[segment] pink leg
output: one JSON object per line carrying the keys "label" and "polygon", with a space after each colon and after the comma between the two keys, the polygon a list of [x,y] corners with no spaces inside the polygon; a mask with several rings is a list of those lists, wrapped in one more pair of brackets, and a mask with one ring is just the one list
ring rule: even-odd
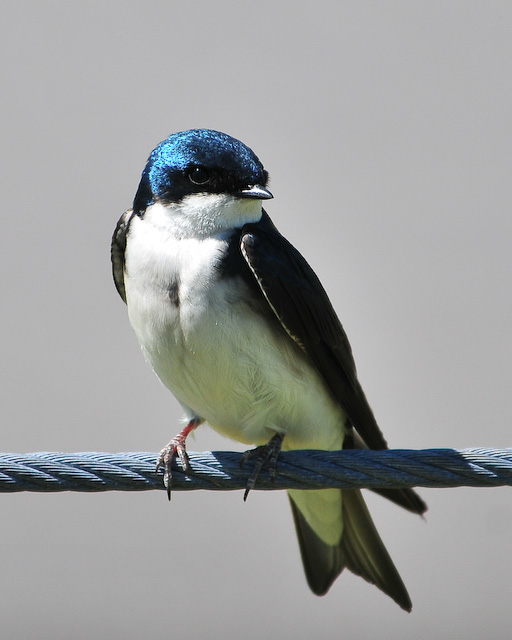
{"label": "pink leg", "polygon": [[157,461],[156,470],[157,472],[162,466],[164,470],[164,485],[167,490],[167,495],[169,500],[171,499],[172,477],[172,465],[177,455],[178,456],[185,472],[190,472],[190,465],[188,456],[186,450],[186,439],[190,433],[192,431],[204,421],[194,416],[189,422],[186,427],[169,442],[161,451]]}

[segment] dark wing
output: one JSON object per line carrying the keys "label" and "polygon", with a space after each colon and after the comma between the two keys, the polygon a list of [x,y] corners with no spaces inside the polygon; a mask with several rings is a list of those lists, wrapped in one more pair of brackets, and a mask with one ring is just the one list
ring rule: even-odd
{"label": "dark wing", "polygon": [[351,423],[370,449],[386,449],[387,444],[357,378],[356,369],[349,341],[324,289],[315,273],[300,253],[279,233],[265,212],[260,223],[244,225],[240,240],[242,253],[264,296],[281,324],[290,336],[308,356],[336,400],[344,409]]}
{"label": "dark wing", "polygon": [[132,210],[127,210],[120,218],[115,229],[112,239],[111,246],[111,251],[112,271],[115,284],[117,291],[126,304],[126,297],[124,281],[124,275],[126,240],[127,231],[133,214]]}
{"label": "dark wing", "polygon": [[[357,377],[356,369],[349,341],[324,289],[315,273],[300,253],[279,233],[265,211],[259,223],[245,225],[241,231],[240,242],[241,252],[263,295],[283,328],[309,358],[335,399],[344,410],[351,424],[361,437],[347,438],[345,447],[369,448],[378,450],[387,448],[387,443],[378,425]],[[410,511],[421,514],[427,510],[426,505],[416,493],[409,489],[379,489],[377,492]]]}

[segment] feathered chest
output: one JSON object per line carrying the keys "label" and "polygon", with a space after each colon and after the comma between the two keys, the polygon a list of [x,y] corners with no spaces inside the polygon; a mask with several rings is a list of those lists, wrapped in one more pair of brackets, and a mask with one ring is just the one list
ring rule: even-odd
{"label": "feathered chest", "polygon": [[[214,237],[176,239],[139,219],[133,219],[126,245],[124,283],[130,321],[145,354],[157,375],[191,414],[204,418],[219,431],[237,440],[249,443],[267,441],[271,431],[287,429],[290,446],[294,443],[293,437],[304,439],[303,429],[327,406],[332,404],[322,382],[300,349],[283,328],[259,289],[242,256],[234,251],[228,234]],[[331,407],[329,420],[339,432],[339,408]],[[245,268],[245,276],[234,274]]]}
{"label": "feathered chest", "polygon": [[[128,239],[126,254],[125,287],[130,321],[145,354],[160,379],[176,396],[181,403],[208,420],[211,424],[238,425],[259,406],[268,403],[270,386],[279,388],[285,370],[296,376],[294,363],[295,347],[283,331],[274,332],[242,277],[226,277],[222,266],[228,251],[227,241],[222,239],[189,240],[156,237],[149,231],[146,237],[137,233]],[[261,298],[261,309],[266,306]]]}
{"label": "feathered chest", "polygon": [[131,323],[144,349],[152,351],[151,342],[177,342],[191,340],[203,324],[219,323],[229,307],[225,303],[236,292],[232,282],[223,282],[220,267],[228,249],[227,239],[214,237],[178,239],[138,219],[133,219],[133,227],[128,239],[125,255],[125,274],[124,279],[128,309]]}

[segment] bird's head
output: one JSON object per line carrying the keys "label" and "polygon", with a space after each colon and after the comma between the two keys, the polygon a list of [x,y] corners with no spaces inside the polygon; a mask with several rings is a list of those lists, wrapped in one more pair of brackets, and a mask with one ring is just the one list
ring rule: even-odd
{"label": "bird's head", "polygon": [[171,135],[153,150],[144,169],[139,187],[133,203],[133,211],[142,218],[147,209],[153,205],[167,208],[169,216],[183,216],[188,222],[205,226],[223,228],[233,228],[244,222],[260,219],[261,213],[261,200],[273,198],[267,187],[268,175],[258,158],[251,149],[238,140],[224,133],[208,129],[192,129]]}

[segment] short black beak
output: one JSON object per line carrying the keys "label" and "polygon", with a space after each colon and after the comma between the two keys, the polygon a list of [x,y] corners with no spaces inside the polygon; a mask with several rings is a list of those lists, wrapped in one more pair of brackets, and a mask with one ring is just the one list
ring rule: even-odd
{"label": "short black beak", "polygon": [[269,190],[258,184],[242,189],[234,194],[241,198],[266,199],[273,199],[273,194]]}

